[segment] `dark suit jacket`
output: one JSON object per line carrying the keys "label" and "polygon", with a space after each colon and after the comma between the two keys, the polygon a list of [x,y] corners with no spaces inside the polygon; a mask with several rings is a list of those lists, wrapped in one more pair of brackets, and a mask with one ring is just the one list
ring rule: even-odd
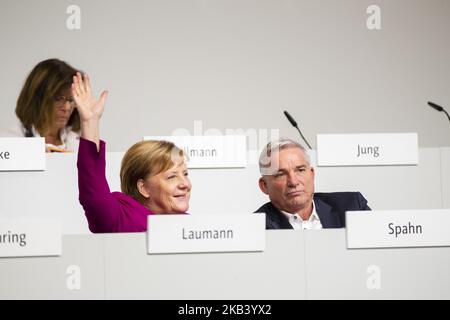
{"label": "dark suit jacket", "polygon": [[[367,201],[360,192],[337,192],[333,193],[314,193],[314,200],[315,208],[321,222],[323,228],[345,228],[345,212],[348,211],[371,210],[367,205]],[[266,213],[266,229],[293,229],[287,218],[270,202],[268,202],[258,209],[255,213]]]}

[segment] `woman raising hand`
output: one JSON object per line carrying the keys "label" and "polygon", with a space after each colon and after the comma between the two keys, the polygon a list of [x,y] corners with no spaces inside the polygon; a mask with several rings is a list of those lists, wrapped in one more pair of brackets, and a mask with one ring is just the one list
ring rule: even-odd
{"label": "woman raising hand", "polygon": [[89,78],[86,74],[84,80],[79,72],[73,78],[73,82],[71,90],[81,119],[81,134],[77,164],[78,172],[79,200],[85,211],[90,230],[94,232],[138,232],[147,230],[147,216],[153,214],[185,214],[189,207],[191,184],[188,175],[186,160],[183,151],[170,142],[149,140],[136,143],[125,153],[121,165],[120,176],[122,192],[111,192],[106,179],[105,170],[106,164],[105,160],[106,144],[99,137],[99,122],[104,110],[107,95],[107,91],[103,91],[98,100],[93,97]]}

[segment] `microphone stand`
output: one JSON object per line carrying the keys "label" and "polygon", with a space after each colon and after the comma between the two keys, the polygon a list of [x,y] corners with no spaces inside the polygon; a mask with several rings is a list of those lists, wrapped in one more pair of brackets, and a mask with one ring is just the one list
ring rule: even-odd
{"label": "microphone stand", "polygon": [[295,126],[295,127],[298,131],[302,138],[303,139],[310,150],[312,149],[308,142],[307,141],[304,137],[302,133],[298,127],[299,126]]}
{"label": "microphone stand", "polygon": [[443,111],[447,116],[450,122],[450,116],[448,112],[444,109]]}

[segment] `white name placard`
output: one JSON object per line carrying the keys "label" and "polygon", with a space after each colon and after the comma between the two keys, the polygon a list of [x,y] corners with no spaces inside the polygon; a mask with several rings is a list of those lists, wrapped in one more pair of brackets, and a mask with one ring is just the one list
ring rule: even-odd
{"label": "white name placard", "polygon": [[189,168],[227,168],[246,167],[247,163],[246,150],[246,136],[227,135],[225,136],[145,136],[143,140],[164,140],[171,141],[180,148],[183,149],[189,160],[188,165]]}
{"label": "white name placard", "polygon": [[382,165],[418,165],[418,138],[417,133],[379,133],[377,134],[317,134],[317,160],[318,166],[359,166]]}
{"label": "white name placard", "polygon": [[0,257],[18,257],[41,256],[57,256],[61,255],[61,231],[62,225],[61,220],[46,218],[34,218],[32,219],[0,219]]}
{"label": "white name placard", "polygon": [[421,247],[444,246],[450,246],[450,209],[434,209],[432,210],[407,210],[385,211],[360,211],[346,212],[347,244],[347,248],[377,248],[400,247]]}
{"label": "white name placard", "polygon": [[210,215],[191,215],[187,214],[177,215],[148,215],[148,253],[152,254],[159,253],[182,253],[205,252],[228,252],[261,251],[265,249],[265,214],[250,214]]}
{"label": "white name placard", "polygon": [[9,138],[0,138],[0,171],[32,171],[45,170],[45,138],[25,138],[21,137],[17,138]]}

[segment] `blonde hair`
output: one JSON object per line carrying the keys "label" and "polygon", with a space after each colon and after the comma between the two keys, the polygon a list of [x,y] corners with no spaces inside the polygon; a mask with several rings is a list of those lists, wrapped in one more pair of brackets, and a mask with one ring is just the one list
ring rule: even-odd
{"label": "blonde hair", "polygon": [[185,156],[183,150],[180,149],[171,142],[167,141],[148,140],[139,142],[130,147],[122,159],[120,172],[121,188],[122,192],[130,196],[142,204],[145,200],[145,199],[138,190],[137,185],[138,180],[156,175],[171,168],[177,163],[181,161],[185,161]]}

